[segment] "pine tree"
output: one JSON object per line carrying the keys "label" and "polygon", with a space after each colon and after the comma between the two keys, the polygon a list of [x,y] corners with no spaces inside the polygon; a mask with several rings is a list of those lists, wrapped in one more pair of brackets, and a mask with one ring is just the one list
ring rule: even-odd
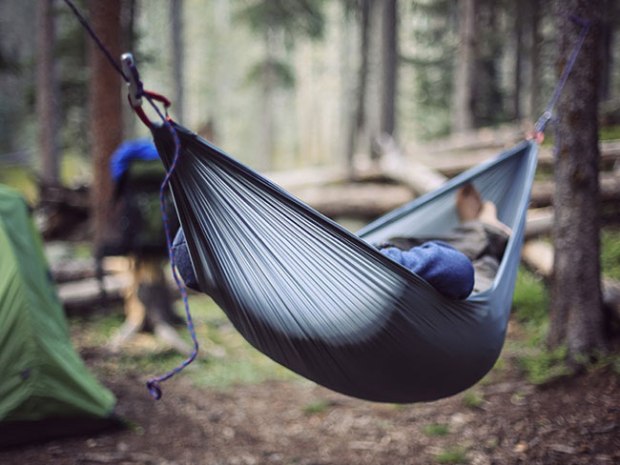
{"label": "pine tree", "polygon": [[[105,55],[90,41],[89,54],[91,67],[90,86],[90,119],[91,148],[93,168],[92,205],[95,248],[103,243],[109,228],[114,224],[112,216],[112,200],[113,186],[109,166],[110,157],[122,140],[122,123],[121,78],[107,60]],[[105,2],[95,1],[88,2],[91,24],[95,32],[106,46],[113,57],[121,57],[121,0],[109,0]]]}
{"label": "pine tree", "polygon": [[554,199],[555,222],[553,231],[555,250],[554,273],[550,313],[551,323],[548,342],[553,346],[566,343],[572,361],[578,360],[581,355],[593,353],[604,348],[605,317],[602,306],[600,279],[600,265],[599,162],[597,109],[600,72],[600,12],[587,0],[557,0],[555,6],[559,39],[559,52],[558,68],[563,68],[571,49],[577,42],[581,27],[569,19],[575,17],[591,22],[591,28],[565,88],[557,109],[558,120],[556,138],[555,192]]}

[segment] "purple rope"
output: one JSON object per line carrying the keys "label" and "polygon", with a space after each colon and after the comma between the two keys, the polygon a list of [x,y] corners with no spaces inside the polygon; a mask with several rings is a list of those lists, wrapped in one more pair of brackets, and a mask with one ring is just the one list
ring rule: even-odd
{"label": "purple rope", "polygon": [[164,119],[164,125],[169,129],[174,141],[175,149],[173,160],[160,187],[159,200],[160,198],[160,207],[165,231],[166,241],[170,262],[173,277],[182,297],[186,318],[188,332],[190,333],[193,343],[193,350],[189,357],[176,367],[164,374],[153,378],[147,381],[146,385],[152,397],[156,400],[160,399],[162,395],[160,384],[172,377],[181,371],[194,361],[198,354],[199,346],[192,317],[189,306],[187,289],[183,280],[179,278],[175,265],[175,252],[172,246],[172,242],[168,216],[166,211],[165,198],[165,194],[169,184],[170,179],[177,165],[180,155],[180,141],[176,130],[171,123]]}
{"label": "purple rope", "polygon": [[[181,144],[176,130],[159,108],[147,94],[140,95],[146,99],[163,122],[164,126],[168,128],[174,141],[175,149],[173,160],[160,187],[159,199],[167,246],[173,277],[182,297],[185,311],[187,327],[193,342],[193,350],[186,360],[165,374],[152,378],[145,383],[153,399],[159,400],[162,396],[162,391],[160,384],[177,374],[194,361],[198,354],[199,346],[192,317],[189,306],[187,289],[185,283],[178,276],[175,266],[175,255],[172,244],[169,221],[165,206],[165,193],[169,185],[170,179],[177,165],[180,155]],[[128,78],[89,24],[71,0],[65,0],[65,2],[111,64],[126,82],[130,82]]]}
{"label": "purple rope", "polygon": [[543,113],[536,123],[535,128],[535,133],[543,132],[551,119],[553,114],[553,111],[560,97],[562,91],[575,64],[579,53],[585,41],[586,36],[589,31],[590,26],[590,22],[576,16],[571,16],[570,20],[582,27],[580,35],[572,50],[569,60],[564,68],[561,76],[555,88],[552,96]]}

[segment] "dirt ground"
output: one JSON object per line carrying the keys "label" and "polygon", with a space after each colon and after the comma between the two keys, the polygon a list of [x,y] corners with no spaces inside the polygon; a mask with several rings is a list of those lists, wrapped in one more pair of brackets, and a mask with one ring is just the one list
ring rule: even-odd
{"label": "dirt ground", "polygon": [[475,465],[532,464],[620,464],[620,376],[609,369],[599,369],[543,387],[530,385],[514,368],[505,371],[464,394],[432,403],[401,406],[371,403],[342,396],[303,380],[269,382],[238,386],[225,391],[196,387],[183,375],[165,384],[164,398],[156,402],[151,399],[143,386],[144,375],[137,371],[117,377],[103,376],[97,365],[110,354],[90,348],[81,351],[86,361],[118,398],[117,413],[130,421],[131,428],[98,436],[67,439],[0,452],[0,465],[135,464],[156,465],[189,464],[227,465],[278,464],[315,465],[356,464],[389,465],[459,463]]}

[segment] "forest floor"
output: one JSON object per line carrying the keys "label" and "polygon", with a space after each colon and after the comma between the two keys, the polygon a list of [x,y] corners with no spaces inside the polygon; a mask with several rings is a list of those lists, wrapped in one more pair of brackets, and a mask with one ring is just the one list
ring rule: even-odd
{"label": "forest floor", "polygon": [[[121,354],[112,354],[94,339],[87,338],[90,322],[72,321],[74,341],[87,365],[117,397],[116,413],[130,422],[127,429],[94,436],[66,439],[0,451],[0,463],[8,465],[128,464],[163,465],[183,464],[236,465],[280,464],[293,465],[397,465],[440,464],[503,465],[515,464],[608,465],[620,463],[620,373],[609,363],[593,367],[577,376],[564,376],[542,385],[532,384],[523,374],[512,342],[521,335],[516,323],[511,323],[507,346],[496,368],[478,385],[462,394],[432,403],[401,405],[370,403],[337,394],[290,374],[269,376],[244,382],[237,381],[218,386],[197,382],[196,371],[213,363],[212,358],[223,358],[222,364],[233,370],[236,362],[207,346],[207,355],[189,375],[185,374],[166,383],[163,399],[153,402],[144,387],[144,381],[152,372],[153,364],[144,361],[171,358],[178,363],[178,357],[165,351],[145,353],[144,349],[129,348]],[[141,351],[138,358],[128,357],[132,350]]]}

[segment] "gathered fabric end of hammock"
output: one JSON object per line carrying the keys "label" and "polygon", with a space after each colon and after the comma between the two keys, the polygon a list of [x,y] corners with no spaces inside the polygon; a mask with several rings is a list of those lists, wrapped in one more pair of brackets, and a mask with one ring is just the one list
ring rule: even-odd
{"label": "gathered fabric end of hammock", "polygon": [[178,275],[175,264],[176,263],[174,250],[172,246],[172,233],[170,230],[170,223],[167,212],[165,199],[169,186],[170,180],[176,168],[179,159],[181,155],[181,144],[176,130],[173,124],[166,120],[161,127],[169,132],[174,146],[170,164],[166,168],[166,174],[160,188],[159,196],[161,213],[164,228],[169,259],[173,278],[180,293],[184,307],[187,328],[193,343],[192,353],[180,364],[165,374],[150,379],[146,382],[146,386],[153,399],[158,400],[162,397],[163,393],[161,383],[171,378],[188,366],[196,359],[199,350],[199,346],[190,309],[186,285]]}
{"label": "gathered fabric end of hammock", "polygon": [[[169,171],[172,196],[187,243],[192,266],[200,286],[221,307],[237,330],[257,349],[294,372],[338,392],[373,401],[402,403],[434,400],[460,392],[481,379],[494,366],[503,345],[518,266],[530,189],[535,171],[538,145],[528,140],[446,183],[443,187],[375,221],[354,235],[187,129],[169,121],[175,132],[166,126],[152,127],[154,140],[162,161]],[[449,300],[415,274],[387,258],[371,245],[396,236],[432,236],[459,223],[453,203],[456,191],[466,183],[473,183],[485,199],[495,202],[502,221],[513,230],[492,288],[462,301]]]}

